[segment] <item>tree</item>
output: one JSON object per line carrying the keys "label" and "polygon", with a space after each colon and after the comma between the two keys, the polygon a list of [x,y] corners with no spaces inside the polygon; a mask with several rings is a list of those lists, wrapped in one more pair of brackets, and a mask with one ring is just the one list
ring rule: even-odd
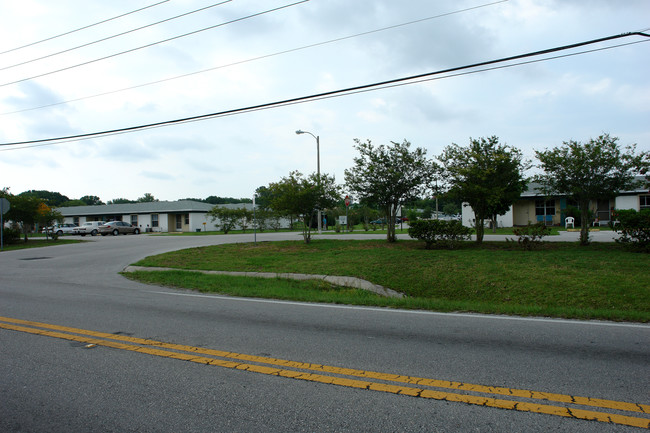
{"label": "tree", "polygon": [[39,207],[43,204],[43,200],[33,195],[19,195],[13,196],[5,190],[5,197],[9,200],[11,205],[10,210],[5,214],[5,219],[20,225],[24,236],[24,241],[27,242],[27,232],[32,229],[38,218]]}
{"label": "tree", "polygon": [[151,193],[145,193],[143,197],[138,198],[137,201],[138,203],[142,203],[147,202],[147,203],[152,202],[158,202],[159,200],[154,197]]}
{"label": "tree", "polygon": [[216,205],[206,214],[211,217],[213,221],[218,220],[222,231],[226,234],[231,230],[235,228],[238,222],[242,219],[243,214],[242,210],[248,212],[244,209],[234,209]]}
{"label": "tree", "polygon": [[303,236],[305,243],[309,243],[311,239],[311,227],[314,222],[317,208],[323,210],[335,206],[340,198],[340,189],[335,183],[334,177],[323,174],[319,175],[315,174],[305,177],[298,171],[294,171],[278,182],[269,184],[270,196],[270,208],[282,214],[302,219],[303,225]]}
{"label": "tree", "polygon": [[359,157],[354,158],[354,167],[345,171],[345,177],[346,183],[351,192],[357,196],[363,204],[378,206],[381,210],[387,222],[387,242],[396,242],[395,225],[394,223],[399,206],[408,200],[422,194],[428,187],[433,175],[433,163],[426,158],[426,150],[419,147],[410,152],[410,143],[405,140],[401,143],[391,142],[391,146],[382,145],[375,147],[368,139],[365,143],[355,138],[355,148],[361,153]]}
{"label": "tree", "polygon": [[580,245],[589,244],[589,206],[590,200],[614,198],[621,190],[631,189],[643,182],[635,181],[635,175],[646,173],[650,164],[649,152],[635,155],[636,145],[632,145],[621,148],[618,144],[618,138],[604,134],[595,139],[591,139],[585,144],[572,140],[564,142],[562,146],[535,152],[544,174],[536,176],[535,180],[541,183],[546,194],[565,194],[579,205],[581,220]]}
{"label": "tree", "polygon": [[524,159],[520,150],[500,143],[498,137],[494,136],[488,138],[470,139],[470,144],[465,148],[454,143],[444,149],[443,153],[437,158],[442,163],[439,167],[442,177],[449,186],[448,195],[453,198],[459,199],[469,204],[475,214],[475,227],[478,244],[483,241],[485,219],[491,219],[496,220],[496,216],[505,214],[514,202],[526,188],[527,182],[523,174],[531,165]]}
{"label": "tree", "polygon": [[104,205],[104,204],[98,196],[91,195],[82,196],[79,200],[85,203],[85,205]]}
{"label": "tree", "polygon": [[115,198],[117,199],[110,200],[106,203],[109,204],[128,204],[135,203],[135,201],[124,198]]}
{"label": "tree", "polygon": [[[37,210],[36,221],[41,226],[45,228],[46,238],[50,235],[47,230],[47,227],[52,225],[56,221],[62,221],[63,217],[59,212],[54,210],[47,205],[42,201],[38,206]],[[55,239],[57,237],[53,236]]]}
{"label": "tree", "polygon": [[59,207],[64,203],[70,200],[68,197],[57,192],[53,192],[45,190],[29,190],[19,194],[19,196],[28,196],[35,197],[42,200],[43,202],[52,207]]}

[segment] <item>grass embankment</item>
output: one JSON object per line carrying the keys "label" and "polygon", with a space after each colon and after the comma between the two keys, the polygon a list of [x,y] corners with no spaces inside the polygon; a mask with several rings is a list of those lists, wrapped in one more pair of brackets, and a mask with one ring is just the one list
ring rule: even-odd
{"label": "grass embankment", "polygon": [[207,275],[182,271],[133,273],[128,276],[143,282],[233,295],[446,311],[466,311],[501,314],[532,315],[573,318],[650,322],[650,283],[647,278],[649,255],[625,251],[619,244],[594,244],[584,247],[566,243],[548,243],[538,250],[525,252],[512,243],[485,243],[480,247],[468,242],[457,250],[424,250],[422,242],[402,241],[392,244],[382,241],[356,241],[316,240],[308,245],[298,241],[211,246],[173,252],[147,258],[135,264],[141,266],[161,266],[182,269],[302,273],[353,276],[365,279],[408,295],[405,299],[385,298],[359,290],[333,287],[321,281],[307,282]]}

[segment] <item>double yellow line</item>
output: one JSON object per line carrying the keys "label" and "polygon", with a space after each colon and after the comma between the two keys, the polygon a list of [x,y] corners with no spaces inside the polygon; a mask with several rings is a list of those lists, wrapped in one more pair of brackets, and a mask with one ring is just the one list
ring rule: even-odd
{"label": "double yellow line", "polygon": [[[302,380],[452,402],[461,402],[469,404],[611,423],[650,429],[650,405],[501,387],[496,387],[360,370],[270,358],[170,343],[49,324],[4,317],[0,316],[0,328],[84,343],[89,347],[101,346],[210,365]],[[508,399],[493,397],[505,395]],[[546,402],[560,403],[554,406]],[[614,412],[602,412],[603,408]]]}

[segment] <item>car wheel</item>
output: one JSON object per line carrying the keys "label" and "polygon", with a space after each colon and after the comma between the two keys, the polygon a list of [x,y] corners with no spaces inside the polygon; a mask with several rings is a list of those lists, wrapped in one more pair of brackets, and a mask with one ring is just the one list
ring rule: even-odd
{"label": "car wheel", "polygon": [[140,230],[136,228],[133,233],[136,235],[140,234]]}
{"label": "car wheel", "polygon": [[96,236],[98,233],[98,231],[96,230],[92,230],[91,232],[91,236]]}
{"label": "car wheel", "polygon": [[56,232],[57,237],[58,236],[62,236],[63,234],[64,233],[60,230]]}
{"label": "car wheel", "polygon": [[115,236],[119,235],[119,231],[116,229],[115,228],[112,232],[112,235]]}

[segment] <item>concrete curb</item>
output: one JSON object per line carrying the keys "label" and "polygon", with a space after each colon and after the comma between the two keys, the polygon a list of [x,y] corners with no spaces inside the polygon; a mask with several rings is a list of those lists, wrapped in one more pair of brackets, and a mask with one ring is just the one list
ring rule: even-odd
{"label": "concrete curb", "polygon": [[240,272],[218,271],[194,270],[160,267],[126,266],[122,272],[149,271],[166,271],[177,270],[192,272],[197,272],[205,274],[239,276],[265,278],[279,278],[301,280],[316,279],[320,279],[335,285],[360,289],[370,291],[379,295],[387,297],[404,298],[405,294],[372,283],[368,281],[354,277],[307,274],[283,273],[261,272]]}

